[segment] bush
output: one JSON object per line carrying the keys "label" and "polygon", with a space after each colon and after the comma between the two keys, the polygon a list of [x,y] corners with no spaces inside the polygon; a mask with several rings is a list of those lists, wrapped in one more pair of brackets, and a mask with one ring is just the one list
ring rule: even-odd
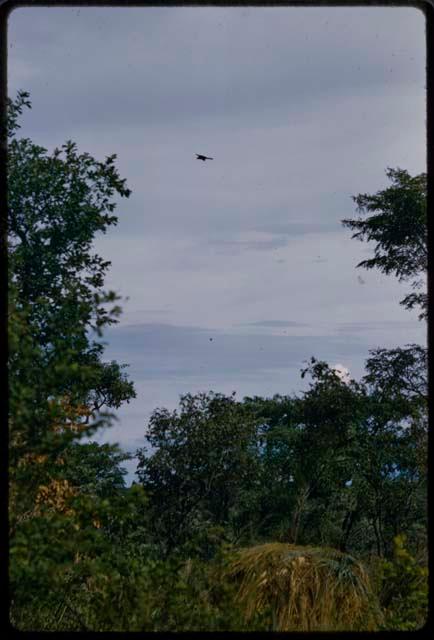
{"label": "bush", "polygon": [[394,537],[394,553],[392,561],[383,559],[381,569],[381,583],[380,600],[384,615],[384,623],[381,627],[388,630],[415,630],[421,628],[426,623],[428,608],[428,568],[419,564],[406,548],[407,537],[402,534]]}

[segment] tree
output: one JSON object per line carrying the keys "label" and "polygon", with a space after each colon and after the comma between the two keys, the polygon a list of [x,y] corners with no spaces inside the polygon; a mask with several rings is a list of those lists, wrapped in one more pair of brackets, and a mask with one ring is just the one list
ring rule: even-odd
{"label": "tree", "polygon": [[263,444],[259,450],[264,487],[258,493],[263,524],[258,530],[265,539],[271,537],[297,544],[320,544],[337,547],[342,551],[364,553],[369,551],[391,556],[393,536],[405,531],[413,545],[420,543],[419,533],[426,523],[425,491],[426,421],[427,403],[423,378],[425,351],[412,345],[404,349],[372,351],[366,365],[366,376],[359,382],[349,379],[345,382],[325,363],[312,359],[301,375],[311,375],[310,388],[299,397],[282,397],[245,399],[247,405],[260,419]]}
{"label": "tree", "polygon": [[145,438],[151,447],[151,454],[146,446],[138,451],[138,476],[149,497],[155,531],[160,540],[165,540],[167,549],[171,549],[185,542],[202,527],[220,525],[230,528],[243,518],[248,507],[251,494],[260,481],[258,459],[257,420],[247,409],[232,396],[210,392],[181,396],[179,411],[170,412],[166,409],[156,409],[151,415]]}
{"label": "tree", "polygon": [[[112,447],[73,444],[103,425],[111,425],[112,416],[108,411],[135,396],[134,387],[125,374],[123,364],[103,362],[103,346],[99,341],[103,328],[117,320],[116,293],[104,291],[104,278],[110,263],[93,253],[92,245],[96,234],[105,231],[118,220],[114,214],[116,196],[128,197],[130,193],[114,166],[115,155],[100,163],[87,154],[79,154],[74,143],[68,142],[51,154],[28,139],[17,139],[18,122],[24,107],[30,107],[28,93],[20,92],[14,101],[8,100],[8,227],[9,435],[9,462],[10,590],[12,602],[12,620],[22,628],[43,628],[57,623],[58,614],[74,629],[87,628],[81,611],[83,598],[91,603],[87,579],[96,573],[103,582],[116,573],[117,549],[109,544],[112,531],[121,525],[113,516],[110,500],[122,496],[115,504],[120,521],[125,510],[130,512],[128,494],[122,494],[123,476],[119,463],[127,457]],[[134,515],[137,519],[137,492],[133,492]],[[50,623],[46,615],[58,611]],[[97,596],[92,606],[98,608]]]}
{"label": "tree", "polygon": [[297,497],[298,484],[296,479],[299,462],[297,451],[301,435],[294,414],[296,399],[290,396],[275,395],[271,398],[251,397],[244,398],[243,402],[246,407],[257,419],[260,425],[259,440],[259,453],[261,468],[261,484],[257,491],[257,517],[256,521],[252,518],[251,522],[254,527],[255,534],[252,538],[252,542],[257,542],[266,539],[283,539],[287,541]]}
{"label": "tree", "polygon": [[379,349],[373,350],[366,364],[366,374],[363,380],[369,395],[369,419],[365,421],[365,429],[359,439],[368,463],[369,474],[365,473],[365,496],[371,496],[371,521],[375,532],[378,554],[390,556],[393,550],[392,539],[402,532],[413,538],[415,528],[426,527],[427,510],[426,499],[427,414],[428,406],[426,376],[426,350],[415,344],[391,350]]}
{"label": "tree", "polygon": [[358,384],[351,380],[347,385],[325,362],[318,362],[313,357],[307,368],[302,372],[302,376],[309,374],[312,378],[309,390],[299,397],[279,396],[266,400],[246,399],[247,404],[261,416],[264,443],[261,449],[261,462],[266,483],[263,489],[263,516],[266,526],[262,533],[295,544],[321,543],[339,545],[340,521],[345,516],[346,500],[346,490],[345,483],[350,477],[351,458],[350,451],[363,410],[363,397]]}
{"label": "tree", "polygon": [[91,411],[82,420],[88,426],[100,424],[96,418],[110,420],[100,412],[103,406],[116,408],[136,395],[134,389],[117,363],[106,364],[102,360],[103,346],[94,337],[100,335],[103,327],[114,322],[120,311],[120,307],[106,308],[117,300],[117,294],[103,289],[105,275],[110,263],[92,252],[93,237],[116,223],[114,196],[128,197],[130,192],[116,170],[113,155],[100,163],[86,153],[79,154],[74,143],[69,141],[51,154],[28,139],[17,139],[18,121],[24,107],[30,107],[29,93],[19,92],[15,101],[8,100],[8,208],[9,272],[10,382],[11,416],[15,437],[20,429],[21,444],[15,443],[14,456],[39,446],[47,434],[52,435],[47,425],[64,410],[85,406]]}
{"label": "tree", "polygon": [[[405,531],[415,544],[415,530],[426,528],[427,394],[427,349],[418,345],[407,345],[403,348],[373,350],[366,364],[366,374],[363,381],[369,398],[370,407],[364,429],[359,433],[358,444],[360,449],[358,459],[366,459],[365,471],[359,462],[357,509],[366,514],[375,534],[377,554],[392,554],[392,538]],[[393,274],[401,281],[411,281],[413,291],[400,302],[407,308],[420,307],[420,319],[427,318],[427,292],[416,291],[423,286],[428,261],[426,200],[427,194],[427,177],[425,173],[413,176],[403,169],[388,169],[386,174],[393,185],[374,194],[360,194],[354,198],[360,216],[355,219],[343,219],[343,224],[355,231],[353,238],[375,242],[374,257],[359,263],[358,267],[375,268],[386,274]],[[354,523],[357,518],[355,510],[350,519]]]}
{"label": "tree", "polygon": [[[427,215],[426,208],[427,186],[427,177],[425,173],[412,177],[406,170],[389,168],[386,172],[388,179],[392,182],[391,186],[374,194],[360,194],[354,197],[359,214],[358,218],[341,220],[344,225],[355,231],[352,237],[364,241],[375,242],[374,257],[361,262],[356,266],[368,269],[376,268],[386,274],[394,274],[401,281],[411,281],[411,287],[416,290],[422,288],[427,270],[428,253],[427,240]],[[427,293],[414,291],[404,298],[400,303],[406,308],[421,307],[420,318],[427,318]],[[365,218],[365,214],[372,214]]]}
{"label": "tree", "polygon": [[[69,334],[72,343],[86,344],[83,327],[98,329],[113,322],[118,309],[108,312],[103,304],[113,302],[116,298],[115,293],[102,291],[105,274],[110,264],[99,256],[91,253],[93,240],[97,232],[105,233],[108,228],[116,223],[114,196],[129,197],[130,191],[119,176],[114,163],[116,155],[108,156],[104,162],[95,161],[88,153],[79,154],[75,143],[68,141],[49,155],[46,149],[36,145],[29,139],[17,139],[11,127],[8,148],[8,192],[9,258],[12,282],[16,287],[19,302],[32,305],[30,319],[38,330],[41,344],[47,347],[54,344],[57,333],[64,339]],[[27,93],[21,92],[15,102],[9,101],[9,108],[14,123],[24,106],[30,106]],[[81,331],[73,331],[78,318]]]}

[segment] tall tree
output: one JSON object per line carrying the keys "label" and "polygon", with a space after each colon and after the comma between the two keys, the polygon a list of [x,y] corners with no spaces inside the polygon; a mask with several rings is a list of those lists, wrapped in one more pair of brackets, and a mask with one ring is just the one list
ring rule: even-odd
{"label": "tall tree", "polygon": [[15,100],[8,100],[8,181],[9,383],[10,579],[13,619],[23,628],[44,628],[44,616],[50,611],[69,618],[72,628],[87,628],[79,609],[71,604],[72,592],[86,596],[87,580],[92,573],[113,573],[113,569],[101,559],[101,553],[110,558],[112,552],[107,545],[107,531],[114,528],[110,506],[101,498],[122,488],[122,470],[118,464],[126,457],[112,448],[84,445],[81,450],[73,442],[91,433],[102,424],[111,425],[109,410],[134,397],[135,391],[121,364],[103,362],[103,346],[99,339],[103,328],[116,320],[119,310],[115,293],[104,290],[104,280],[109,264],[93,252],[94,237],[116,223],[114,212],[116,196],[129,197],[129,191],[114,166],[115,155],[100,163],[86,153],[79,154],[74,143],[68,142],[51,154],[27,138],[18,139],[19,119],[25,107],[31,107],[28,94],[21,91]]}
{"label": "tall tree", "polygon": [[[101,163],[86,153],[79,154],[74,143],[68,142],[51,154],[27,138],[18,139],[19,117],[25,107],[30,107],[29,94],[21,91],[15,100],[8,100],[8,204],[10,352],[10,384],[11,412],[15,434],[21,428],[22,448],[36,448],[47,433],[50,414],[58,421],[62,410],[67,421],[70,409],[86,406],[89,412],[83,412],[82,423],[89,426],[103,407],[115,408],[135,395],[133,387],[118,363],[107,364],[102,361],[103,346],[97,339],[103,327],[114,322],[120,310],[115,304],[117,297],[114,292],[104,290],[104,278],[110,263],[93,252],[92,246],[96,233],[103,233],[117,222],[115,196],[128,197],[130,192],[116,170],[114,154]],[[19,455],[20,447],[17,442],[13,453]]]}
{"label": "tall tree", "polygon": [[[373,350],[367,362],[364,380],[370,401],[370,418],[359,438],[360,454],[369,461],[369,468],[362,473],[358,503],[364,507],[360,510],[370,514],[368,520],[374,531],[378,553],[391,553],[392,537],[414,525],[423,531],[426,526],[426,463],[427,441],[427,348],[414,344],[398,348]],[[401,281],[410,281],[414,291],[406,296],[400,303],[408,309],[420,307],[419,319],[426,319],[428,308],[428,294],[424,291],[428,257],[427,236],[427,175],[423,173],[412,177],[405,169],[389,169],[385,172],[392,185],[374,194],[360,194],[354,197],[360,217],[353,219],[343,219],[343,224],[355,231],[353,238],[374,242],[374,257],[363,261],[357,266],[369,269],[376,268],[386,274],[393,274]],[[356,511],[352,511],[351,522],[355,520]]]}

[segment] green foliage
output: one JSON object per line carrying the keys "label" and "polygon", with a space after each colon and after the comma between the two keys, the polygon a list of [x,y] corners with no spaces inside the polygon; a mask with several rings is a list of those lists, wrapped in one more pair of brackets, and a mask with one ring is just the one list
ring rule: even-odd
{"label": "green foliage", "polygon": [[[30,559],[30,549],[27,545],[30,531],[23,538],[23,545],[16,547],[15,554],[21,554],[21,559],[13,565],[20,568],[20,572],[12,576],[14,587],[14,601],[12,605],[12,622],[22,630],[99,631],[159,631],[240,630],[245,628],[242,612],[235,604],[235,586],[225,579],[226,555],[223,550],[210,563],[193,557],[186,559],[174,554],[164,560],[148,549],[147,553],[136,555],[136,546],[124,535],[118,544],[107,538],[104,523],[104,508],[99,513],[102,523],[101,528],[94,528],[92,538],[86,528],[76,530],[74,526],[66,527],[66,519],[32,521],[31,532],[38,546],[37,557]],[[57,546],[58,554],[48,553],[47,542],[55,532],[60,536],[68,535],[66,543]],[[82,514],[85,505],[76,503]],[[37,565],[40,573],[34,574],[33,565]],[[110,509],[106,506],[106,519]],[[30,568],[27,574],[23,566]],[[116,517],[120,517],[116,507]],[[76,548],[81,550],[74,554]]]}
{"label": "green foliage", "polygon": [[[45,628],[41,611],[54,612],[61,603],[67,584],[83,585],[78,556],[95,563],[108,548],[107,506],[101,497],[116,497],[123,486],[123,473],[118,463],[127,458],[113,447],[75,444],[84,435],[88,436],[101,425],[110,425],[112,417],[105,409],[116,408],[135,395],[133,386],[124,373],[122,365],[102,362],[103,346],[91,336],[99,334],[102,327],[115,321],[118,309],[107,309],[118,297],[112,292],[103,292],[104,279],[109,263],[92,253],[93,237],[115,223],[115,195],[126,196],[130,193],[114,167],[114,155],[99,163],[87,154],[79,154],[71,141],[51,154],[27,139],[17,140],[18,120],[24,107],[31,107],[27,92],[20,92],[15,101],[8,100],[8,211],[9,239],[8,265],[9,293],[9,481],[10,570],[12,606],[11,619],[22,628]],[[125,505],[117,504],[119,518]]]}
{"label": "green foliage", "polygon": [[[422,277],[426,274],[428,257],[426,200],[427,196],[427,177],[425,173],[413,177],[406,170],[389,168],[386,172],[388,179],[392,182],[391,186],[374,194],[359,194],[353,198],[358,207],[359,217],[355,219],[343,219],[343,224],[356,232],[351,237],[364,241],[375,242],[374,257],[360,262],[357,266],[369,269],[376,268],[386,274],[395,274],[401,282],[413,279],[412,288],[419,289],[423,283]],[[426,318],[427,310],[427,293],[410,293],[401,302],[406,308],[421,307],[421,318]],[[364,214],[372,214],[364,218]]]}
{"label": "green foliage", "polygon": [[133,387],[117,363],[106,364],[101,361],[103,346],[92,339],[92,328],[98,332],[105,325],[115,321],[119,308],[107,309],[107,304],[115,303],[117,296],[112,292],[103,292],[104,276],[110,264],[91,252],[95,233],[102,232],[116,223],[114,195],[129,196],[129,191],[115,169],[113,155],[101,164],[87,154],[78,154],[75,145],[69,142],[51,154],[28,139],[17,139],[18,120],[24,108],[31,106],[27,92],[20,92],[15,100],[8,100],[8,177],[9,377],[11,470],[17,469],[20,459],[29,453],[56,456],[75,438],[90,433],[103,424],[110,425],[111,415],[100,411],[103,406],[116,408],[135,395]]}
{"label": "green foliage", "polygon": [[[130,193],[114,166],[114,156],[108,157],[105,162],[98,162],[88,154],[79,154],[74,143],[68,142],[51,154],[28,139],[17,139],[18,119],[25,107],[31,107],[27,92],[20,92],[15,100],[8,100],[8,172],[9,354],[9,386],[12,466],[16,468],[22,455],[60,450],[74,437],[89,433],[103,424],[110,424],[111,416],[101,411],[102,407],[115,408],[135,395],[134,389],[118,363],[102,363],[103,346],[92,338],[92,330],[98,334],[104,326],[115,321],[120,308],[106,309],[118,298],[112,291],[103,291],[104,279],[109,263],[91,251],[95,235],[116,223],[114,199],[116,195],[128,197]],[[75,424],[75,429],[67,428],[68,424]]]}
{"label": "green foliage", "polygon": [[414,630],[422,628],[427,621],[428,609],[428,568],[419,564],[406,549],[406,536],[401,534],[394,538],[394,552],[392,560],[383,560],[381,567],[382,571],[382,582],[380,590],[380,595],[385,619],[382,628],[389,630]]}
{"label": "green foliage", "polygon": [[124,476],[128,472],[119,465],[132,457],[123,452],[116,445],[104,444],[100,445],[96,442],[86,443],[73,442],[65,451],[63,455],[62,475],[82,493],[94,495],[105,498],[115,495],[125,488]]}
{"label": "green foliage", "polygon": [[[392,540],[397,531],[406,530],[412,538],[411,529],[426,526],[426,483],[423,463],[426,456],[426,384],[424,380],[424,351],[415,345],[393,352],[376,349],[367,362],[367,375],[359,382],[352,380],[345,382],[325,363],[313,359],[303,373],[311,376],[310,388],[299,397],[248,398],[242,403],[220,396],[216,406],[214,394],[183,397],[179,413],[159,409],[152,415],[147,438],[153,448],[139,451],[139,476],[150,498],[154,536],[167,551],[191,540],[199,542],[201,531],[204,541],[216,525],[223,528],[223,539],[238,544],[253,544],[271,538],[298,544],[322,544],[357,553],[371,552],[388,556],[392,554]],[[229,492],[226,511],[219,510],[219,500]]]}
{"label": "green foliage", "polygon": [[[135,486],[115,498],[101,499],[97,496],[70,491],[63,502],[58,499],[43,502],[39,511],[21,523],[16,532],[11,550],[11,567],[10,578],[12,599],[11,618],[14,625],[24,630],[138,630],[137,617],[146,600],[146,589],[150,589],[153,563],[151,546],[147,545],[142,530],[141,547],[131,533],[138,516],[146,507],[146,499],[140,487]],[[137,606],[139,612],[133,614],[132,607]]]}
{"label": "green foliage", "polygon": [[129,365],[121,365],[115,361],[107,362],[100,362],[96,357],[93,364],[93,377],[91,381],[90,389],[85,397],[85,401],[88,406],[92,407],[93,412],[98,412],[103,406],[111,408],[117,409],[123,404],[136,396],[133,383],[128,378],[124,371]]}
{"label": "green foliage", "polygon": [[179,411],[170,412],[165,409],[156,409],[151,416],[147,430],[146,439],[154,451],[150,455],[146,447],[138,451],[138,475],[150,499],[155,533],[160,539],[163,535],[169,549],[183,543],[199,528],[210,525],[231,525],[232,520],[238,520],[249,506],[249,496],[253,488],[258,482],[259,467],[258,462],[257,420],[234,397],[211,393],[188,394],[181,397]]}
{"label": "green foliage", "polygon": [[181,559],[174,555],[163,561],[158,561],[152,565],[152,578],[148,594],[150,616],[141,630],[158,631],[223,631],[246,630],[241,610],[235,603],[235,586],[225,578],[226,555],[224,552],[208,562],[195,558]]}

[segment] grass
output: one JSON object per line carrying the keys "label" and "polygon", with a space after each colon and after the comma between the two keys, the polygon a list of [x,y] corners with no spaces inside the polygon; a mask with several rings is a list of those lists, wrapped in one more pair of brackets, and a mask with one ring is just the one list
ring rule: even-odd
{"label": "grass", "polygon": [[362,564],[351,556],[329,548],[306,547],[274,542],[240,550],[233,559],[227,574],[239,583],[237,599],[243,608],[246,620],[250,620],[257,614],[268,614],[270,630],[280,631],[373,630],[378,629],[379,608],[370,585],[369,577]]}

